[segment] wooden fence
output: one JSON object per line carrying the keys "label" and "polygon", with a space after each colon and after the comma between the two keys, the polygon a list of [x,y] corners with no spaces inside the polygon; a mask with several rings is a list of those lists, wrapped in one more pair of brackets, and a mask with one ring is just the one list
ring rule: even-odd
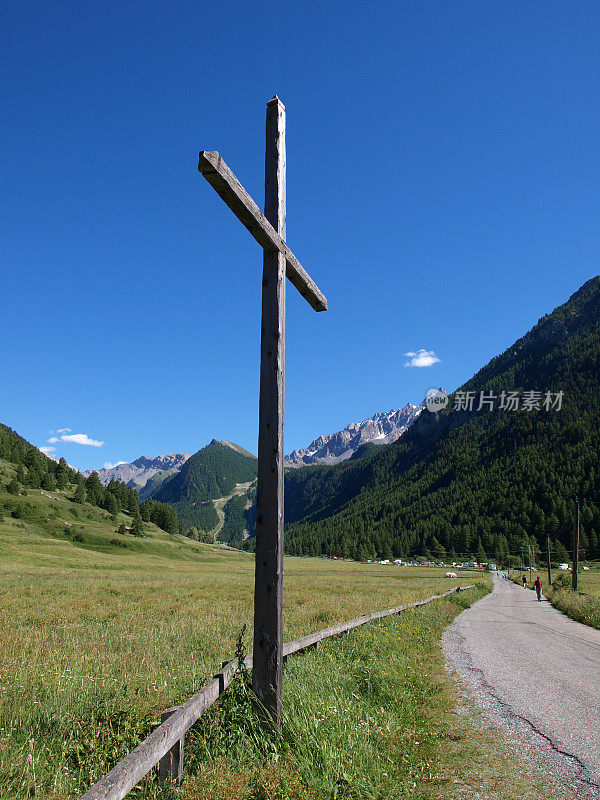
{"label": "wooden fence", "polygon": [[[159,778],[161,782],[180,782],[183,765],[183,748],[185,734],[199,718],[219,697],[232,682],[238,663],[237,658],[223,663],[222,668],[213,679],[182,705],[163,712],[160,726],[111,770],[108,774],[89,789],[79,800],[122,800],[155,765],[159,764]],[[284,657],[303,650],[324,640],[343,633],[369,622],[417,607],[473,586],[452,588],[445,593],[382,611],[374,612],[308,635],[284,644],[283,649]],[[251,668],[253,659],[249,655],[245,659],[245,667]]]}

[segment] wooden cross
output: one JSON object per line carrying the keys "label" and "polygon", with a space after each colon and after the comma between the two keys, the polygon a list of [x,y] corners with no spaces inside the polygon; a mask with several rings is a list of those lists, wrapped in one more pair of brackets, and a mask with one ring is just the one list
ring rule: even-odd
{"label": "wooden cross", "polygon": [[261,344],[255,573],[253,662],[253,689],[262,707],[277,725],[281,719],[283,642],[282,627],[282,589],[284,498],[284,469],[285,315],[286,275],[315,311],[326,311],[327,300],[286,245],[286,188],[285,107],[276,96],[266,104],[265,213],[262,213],[217,152],[200,151],[198,169],[263,248]]}

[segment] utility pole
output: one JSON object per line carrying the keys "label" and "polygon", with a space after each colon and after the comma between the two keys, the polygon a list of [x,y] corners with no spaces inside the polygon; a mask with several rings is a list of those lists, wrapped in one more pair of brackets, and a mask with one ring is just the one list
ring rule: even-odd
{"label": "utility pole", "polygon": [[548,578],[548,582],[549,588],[552,583],[551,568],[550,545],[550,538],[548,534],[547,539],[547,560]]}
{"label": "utility pole", "polygon": [[532,575],[532,550],[531,545],[528,544],[529,567],[529,582],[531,585]]}
{"label": "utility pole", "polygon": [[577,592],[578,586],[579,552],[580,522],[580,500],[578,496],[575,499],[575,519],[573,537],[573,558],[572,581],[572,590]]}

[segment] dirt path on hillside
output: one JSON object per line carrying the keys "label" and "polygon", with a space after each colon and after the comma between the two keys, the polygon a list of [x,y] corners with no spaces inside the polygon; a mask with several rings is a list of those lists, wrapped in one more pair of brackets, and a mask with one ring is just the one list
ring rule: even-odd
{"label": "dirt path on hillside", "polygon": [[[228,496],[213,500],[213,504],[219,518],[219,523],[211,532],[216,541],[217,537],[223,526],[225,518],[224,513],[224,508],[228,501],[234,497],[242,495],[250,488],[255,481],[249,481],[251,482],[236,484],[234,491]],[[247,504],[248,508],[251,504]]]}

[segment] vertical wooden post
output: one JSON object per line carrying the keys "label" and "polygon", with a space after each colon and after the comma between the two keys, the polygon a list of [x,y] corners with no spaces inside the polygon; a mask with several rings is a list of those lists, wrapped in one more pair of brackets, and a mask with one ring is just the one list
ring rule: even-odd
{"label": "vertical wooden post", "polygon": [[[159,782],[161,785],[170,784],[168,785],[180,784],[182,779],[184,748],[184,736],[159,760]],[[179,708],[175,707],[163,711],[161,715],[161,723],[165,722]]]}
{"label": "vertical wooden post", "polygon": [[548,582],[548,587],[550,588],[552,584],[551,563],[551,555],[550,538],[548,534],[547,539],[547,560]]}
{"label": "vertical wooden post", "polygon": [[[258,465],[255,572],[253,661],[253,689],[269,720],[279,725],[281,719],[282,673],[282,588],[284,493],[283,474],[284,442],[285,338],[285,311],[286,269],[285,258],[279,251],[265,249],[263,259]],[[267,103],[265,174],[265,216],[284,240],[286,235],[286,187],[285,106],[275,97]]]}
{"label": "vertical wooden post", "polygon": [[575,497],[575,515],[573,539],[573,555],[572,582],[572,590],[577,592],[578,586],[579,554],[580,522],[580,504],[579,497]]}

